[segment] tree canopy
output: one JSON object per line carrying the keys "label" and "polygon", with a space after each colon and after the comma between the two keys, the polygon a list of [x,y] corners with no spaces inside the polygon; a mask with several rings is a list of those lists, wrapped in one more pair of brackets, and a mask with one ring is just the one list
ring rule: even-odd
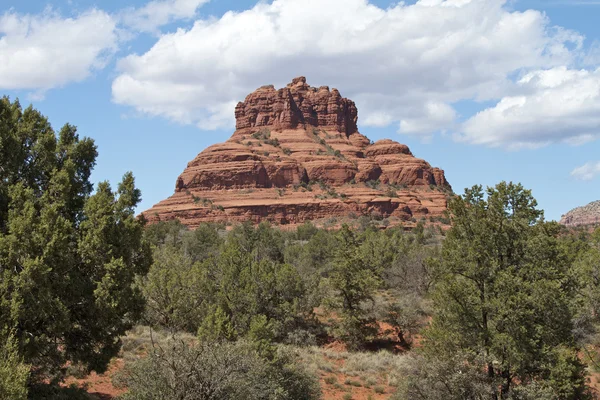
{"label": "tree canopy", "polygon": [[467,190],[464,195],[453,199],[450,204],[453,225],[444,242],[439,267],[440,277],[434,293],[435,310],[427,346],[435,354],[466,352],[484,363],[493,398],[506,398],[512,394],[516,381],[521,385],[542,381],[551,385],[560,398],[576,399],[584,398],[585,384],[582,365],[579,363],[573,325],[577,297],[569,259],[560,246],[557,224],[544,222],[543,216],[529,190],[525,190],[521,185],[503,182],[485,192],[479,185]]}
{"label": "tree canopy", "polygon": [[23,109],[18,102],[3,97],[0,101],[0,328],[1,342],[13,333],[24,361],[40,374],[56,373],[69,361],[85,365],[88,369],[103,370],[120,347],[120,339],[143,309],[142,295],[132,286],[135,276],[147,272],[151,257],[148,246],[143,243],[143,224],[135,218],[134,211],[141,198],[131,173],[127,173],[115,191],[107,182],[99,183],[95,191],[89,177],[96,162],[97,149],[92,139],[79,137],[76,127],[67,124],[56,134],[46,117],[31,107]]}

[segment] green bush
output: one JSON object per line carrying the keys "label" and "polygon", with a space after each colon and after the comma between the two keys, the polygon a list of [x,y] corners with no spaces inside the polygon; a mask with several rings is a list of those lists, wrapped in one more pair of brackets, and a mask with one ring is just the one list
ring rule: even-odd
{"label": "green bush", "polygon": [[464,354],[457,354],[450,357],[425,358],[420,356],[416,356],[408,360],[402,371],[403,378],[392,399],[397,400],[487,400],[492,399],[492,393],[489,382],[485,373],[485,368],[479,360],[471,359]]}
{"label": "green bush", "polygon": [[7,341],[2,345],[0,345],[0,399],[21,400],[27,399],[28,390],[27,386],[30,370],[29,366],[22,363],[22,360],[18,353],[16,341],[13,336],[9,336]]}
{"label": "green bush", "polygon": [[282,351],[277,352],[274,359],[268,360],[260,357],[251,344],[243,342],[206,343],[195,346],[188,346],[180,342],[174,341],[161,348],[156,348],[146,357],[125,366],[124,370],[114,378],[115,385],[127,388],[128,392],[121,396],[121,400],[162,400],[166,399],[195,400],[255,400],[270,399],[293,400],[302,399],[311,400],[320,398],[320,389],[317,378],[294,363],[294,356]]}

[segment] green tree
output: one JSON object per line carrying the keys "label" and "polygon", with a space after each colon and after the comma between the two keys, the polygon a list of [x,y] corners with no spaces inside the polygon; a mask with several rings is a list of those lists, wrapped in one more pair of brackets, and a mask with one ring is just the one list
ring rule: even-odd
{"label": "green tree", "polygon": [[[559,230],[556,225],[545,223],[531,192],[516,184],[502,182],[494,188],[488,188],[486,197],[480,185],[466,190],[464,196],[453,199],[450,204],[453,226],[444,242],[440,264],[441,276],[434,293],[435,311],[427,345],[434,349],[451,349],[470,352],[484,360],[494,398],[509,398],[515,384],[539,381],[552,381],[552,376],[561,376],[561,399],[585,399],[583,368],[575,359],[561,356],[562,349],[575,349],[575,341],[572,333],[575,295],[568,258],[563,253],[556,237]],[[558,374],[557,367],[571,372]],[[563,381],[568,374],[570,378],[569,385]]]}
{"label": "green tree", "polygon": [[369,337],[376,333],[375,320],[364,308],[366,302],[373,300],[373,293],[381,283],[379,271],[361,255],[359,245],[354,233],[344,224],[337,236],[338,244],[337,251],[333,261],[333,266],[329,277],[330,283],[335,292],[335,296],[328,301],[330,307],[339,313],[339,320],[336,334],[352,348],[357,348],[364,344]]}
{"label": "green tree", "polygon": [[27,386],[30,370],[29,366],[23,364],[15,338],[11,335],[9,335],[6,342],[0,345],[0,399],[23,400],[27,399],[28,390]]}
{"label": "green tree", "polygon": [[32,365],[37,373],[55,373],[69,361],[80,362],[89,368],[102,371],[119,349],[119,337],[130,327],[142,310],[142,297],[132,285],[135,275],[145,273],[149,265],[150,254],[142,239],[144,225],[134,217],[134,209],[140,200],[140,191],[135,188],[133,176],[128,172],[114,193],[107,182],[98,185],[96,192],[92,195],[93,186],[89,179],[97,154],[94,142],[88,138],[80,139],[74,126],[64,125],[57,138],[46,118],[31,107],[23,110],[19,103],[3,98],[0,102],[0,328],[14,333],[25,363]]}
{"label": "green tree", "polygon": [[199,323],[204,317],[204,304],[206,296],[203,284],[203,269],[201,263],[194,263],[190,257],[183,254],[183,250],[168,244],[155,249],[153,253],[153,263],[147,275],[140,278],[138,283],[146,300],[145,317],[148,324],[154,327],[160,327],[175,331],[187,331],[195,334]]}
{"label": "green tree", "polygon": [[203,261],[218,254],[219,248],[222,245],[223,241],[219,233],[219,226],[214,224],[209,224],[203,223],[194,230],[186,233],[183,237],[183,243],[186,255],[188,255],[194,261]]}
{"label": "green tree", "polygon": [[297,271],[290,265],[276,262],[266,258],[259,261],[254,260],[256,252],[243,250],[237,237],[231,237],[223,247],[219,258],[213,263],[205,263],[208,270],[205,275],[206,293],[212,293],[212,300],[217,307],[228,316],[230,322],[238,335],[243,336],[247,334],[253,318],[260,315],[265,316],[274,330],[273,335],[280,339],[313,313],[306,301],[306,289]]}

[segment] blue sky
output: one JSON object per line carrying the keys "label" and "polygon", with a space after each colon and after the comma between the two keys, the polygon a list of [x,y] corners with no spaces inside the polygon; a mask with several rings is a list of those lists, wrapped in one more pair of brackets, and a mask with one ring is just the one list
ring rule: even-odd
{"label": "blue sky", "polygon": [[313,86],[330,85],[358,103],[360,132],[374,140],[389,138],[408,144],[414,154],[443,169],[456,192],[475,184],[492,185],[502,180],[517,181],[532,189],[548,219],[557,219],[571,208],[600,199],[600,30],[600,2],[569,0],[425,0],[400,3],[380,0],[283,0],[258,2],[245,0],[159,0],[149,1],[83,0],[2,0],[0,11],[0,92],[42,110],[57,130],[67,121],[77,126],[81,135],[94,137],[100,153],[93,181],[108,180],[115,185],[126,171],[133,171],[144,197],[139,212],[172,194],[177,176],[203,148],[227,139],[233,131],[233,105],[254,89],[264,84],[282,85],[303,74]]}

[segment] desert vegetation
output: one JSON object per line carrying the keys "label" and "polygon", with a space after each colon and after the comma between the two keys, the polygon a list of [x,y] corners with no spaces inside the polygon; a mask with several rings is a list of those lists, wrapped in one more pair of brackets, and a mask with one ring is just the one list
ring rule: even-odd
{"label": "desert vegetation", "polygon": [[356,216],[357,224],[318,228],[309,222],[288,231],[267,223],[234,225],[204,224],[191,231],[176,220],[150,224],[134,215],[141,194],[129,172],[115,190],[105,181],[94,188],[89,178],[97,156],[96,145],[68,124],[56,133],[42,114],[5,98],[0,103],[0,399],[90,399],[95,397],[72,380],[111,370],[112,385],[120,399],[322,399],[546,399],[569,400],[594,398],[599,357],[600,259],[600,232],[571,231],[545,219],[530,191],[517,184],[503,182],[491,188],[473,187],[449,201],[449,231],[420,222],[409,231],[400,226],[386,228],[377,216]]}

